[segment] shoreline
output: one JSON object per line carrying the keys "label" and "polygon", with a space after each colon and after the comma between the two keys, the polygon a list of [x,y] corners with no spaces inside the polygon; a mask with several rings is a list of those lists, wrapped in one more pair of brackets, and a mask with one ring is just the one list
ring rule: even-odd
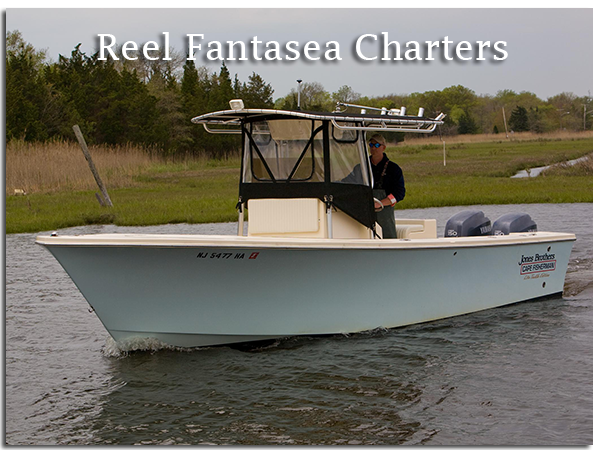
{"label": "shoreline", "polygon": [[[396,218],[430,218],[420,215],[415,215],[415,212],[431,210],[452,209],[480,209],[487,215],[487,208],[503,209],[512,206],[518,206],[525,210],[528,206],[551,205],[563,205],[565,206],[586,204],[593,205],[593,202],[580,202],[558,203],[547,202],[545,203],[517,203],[489,204],[473,204],[442,206],[438,206],[419,208],[408,208],[395,210],[395,214]],[[232,230],[232,236],[237,230],[238,223],[237,218],[234,220],[216,222],[201,222],[189,223],[185,222],[173,223],[137,224],[131,224],[123,225],[112,223],[104,223],[81,225],[75,225],[68,227],[54,229],[30,231],[26,232],[6,233],[6,235],[31,234],[45,233],[57,231],[60,235],[61,230],[68,230],[72,228],[77,228],[95,226],[112,226],[122,228],[154,228],[172,225],[189,227],[196,226],[203,226],[212,225],[223,226],[230,225]],[[437,222],[438,231],[443,232],[444,223]],[[247,231],[247,217],[244,223],[244,230]],[[117,233],[128,231],[116,230]],[[406,216],[403,216],[402,212],[406,212]],[[445,219],[450,219],[450,215]],[[186,234],[194,234],[192,233],[183,233]],[[516,212],[512,210],[508,212]],[[454,214],[450,211],[449,214]]]}
{"label": "shoreline", "polygon": [[[219,220],[196,221],[192,222],[186,221],[182,221],[178,222],[170,220],[159,222],[147,222],[143,221],[122,223],[118,221],[114,221],[110,220],[102,221],[102,215],[100,215],[99,220],[91,222],[89,221],[72,221],[64,226],[56,227],[45,227],[38,229],[19,229],[9,230],[7,226],[5,235],[20,234],[31,234],[58,231],[69,228],[100,225],[112,225],[122,227],[148,227],[170,225],[196,225],[237,223],[237,212],[230,217]],[[396,208],[394,212],[396,216],[404,210],[423,210],[439,208],[477,207],[494,206],[523,205],[546,204],[563,204],[565,205],[586,203],[593,204],[593,201],[567,201],[563,202],[545,201],[524,202],[514,201],[515,202],[493,203],[485,203],[477,202],[473,203],[455,204],[420,206],[405,208]],[[247,215],[245,221],[247,221]]]}
{"label": "shoreline", "polygon": [[[237,158],[214,160],[196,158],[180,161],[167,161],[154,155],[144,154],[143,149],[128,149],[129,153],[111,149],[91,149],[114,206],[110,208],[100,206],[96,198],[98,192],[80,149],[71,146],[7,149],[7,163],[5,209],[6,216],[5,227],[6,234],[49,231],[77,226],[100,224],[113,224],[123,226],[144,226],[174,223],[190,224],[235,222],[239,218],[235,206],[238,198],[239,162]],[[400,165],[404,172],[407,194],[395,210],[482,204],[593,203],[593,160],[572,166],[561,163],[593,154],[593,138],[555,140],[541,139],[530,141],[454,143],[446,145],[446,165],[443,165],[442,146],[428,142],[411,145],[390,146],[387,151],[389,158]],[[559,164],[538,176],[515,179],[511,177],[521,169]]]}

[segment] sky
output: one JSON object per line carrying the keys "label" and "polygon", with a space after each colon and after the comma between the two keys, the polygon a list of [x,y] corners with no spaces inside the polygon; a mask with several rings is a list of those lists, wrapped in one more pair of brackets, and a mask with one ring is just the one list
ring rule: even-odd
{"label": "sky", "polygon": [[[297,86],[296,79],[320,83],[331,93],[346,85],[362,95],[375,96],[439,90],[460,84],[480,94],[496,94],[499,90],[530,91],[544,99],[563,92],[571,92],[578,96],[593,95],[593,10],[589,8],[567,9],[518,8],[498,9],[442,8],[419,9],[388,8],[384,9],[240,9],[73,9],[7,8],[6,13],[6,31],[20,30],[25,40],[38,49],[47,49],[49,58],[57,61],[59,53],[67,57],[78,43],[86,54],[93,54],[99,46],[98,34],[113,34],[118,42],[133,41],[141,45],[149,41],[164,42],[163,33],[168,31],[170,46],[187,54],[187,34],[204,34],[203,49],[197,53],[205,58],[208,41],[250,41],[254,36],[264,43],[277,40],[283,48],[288,41],[298,41],[301,48],[307,41],[316,41],[322,49],[331,40],[339,43],[341,61],[326,61],[323,51],[314,53],[322,58],[315,62],[303,58],[293,61],[256,61],[250,56],[248,61],[226,61],[229,71],[243,82],[255,71],[275,89],[275,98],[284,96]],[[506,59],[494,62],[492,51],[485,50],[485,61],[474,60],[460,61],[455,54],[452,61],[444,60],[442,51],[436,50],[434,61],[383,61],[381,42],[386,31],[390,40],[401,42],[416,41],[422,46],[421,56],[425,58],[425,41],[442,41],[446,35],[455,45],[462,40],[475,45],[476,41],[505,42]],[[361,48],[365,56],[377,57],[375,61],[363,61],[355,54],[356,39],[365,34],[378,35],[378,43],[367,37]],[[196,65],[206,65],[212,71],[218,71],[222,62],[208,62],[199,58]]]}

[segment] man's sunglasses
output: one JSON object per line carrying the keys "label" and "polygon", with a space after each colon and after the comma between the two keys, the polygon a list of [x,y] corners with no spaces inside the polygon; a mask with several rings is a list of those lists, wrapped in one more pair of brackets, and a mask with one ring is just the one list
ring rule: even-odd
{"label": "man's sunglasses", "polygon": [[371,147],[371,148],[373,147],[378,148],[383,144],[377,143],[369,143],[369,147]]}

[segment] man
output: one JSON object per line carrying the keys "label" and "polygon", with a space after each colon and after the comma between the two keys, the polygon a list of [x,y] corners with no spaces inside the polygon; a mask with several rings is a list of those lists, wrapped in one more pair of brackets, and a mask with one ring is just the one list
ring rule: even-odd
{"label": "man", "polygon": [[376,221],[381,226],[384,239],[397,238],[394,213],[394,205],[405,197],[405,188],[403,174],[401,168],[396,164],[388,159],[387,155],[385,154],[386,142],[385,138],[379,134],[375,134],[370,138],[369,143],[371,166],[374,179],[374,197],[378,199],[383,206],[383,210],[376,202]]}

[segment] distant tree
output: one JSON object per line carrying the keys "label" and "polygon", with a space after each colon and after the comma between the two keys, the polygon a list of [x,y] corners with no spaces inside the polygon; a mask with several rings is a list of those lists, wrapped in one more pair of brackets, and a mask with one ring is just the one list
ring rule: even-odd
{"label": "distant tree", "polygon": [[[151,55],[159,56],[158,60],[147,59],[143,53],[143,45],[138,45],[138,51],[129,50],[127,54],[136,59],[129,60],[122,57],[118,60],[114,61],[115,67],[118,71],[125,70],[132,72],[135,70],[141,81],[145,83],[149,82],[153,75],[159,73],[165,76],[168,72],[177,80],[181,79],[184,64],[187,60],[185,55],[172,47],[169,48],[169,59],[164,59],[165,49],[163,46],[159,46],[158,50],[152,51]],[[122,54],[122,50],[123,44],[116,43],[116,55]]]}
{"label": "distant tree", "polygon": [[494,124],[493,130],[493,134],[499,134],[499,131],[497,126],[495,125]]}
{"label": "distant tree", "polygon": [[566,111],[570,111],[573,106],[579,97],[570,92],[564,92],[548,98],[548,103],[552,104],[557,110]]}
{"label": "distant tree", "polygon": [[476,123],[474,119],[468,111],[459,117],[458,124],[458,134],[474,134],[478,133],[478,128]]}
{"label": "distant tree", "polygon": [[376,101],[374,106],[378,108],[385,108],[388,110],[395,108],[396,108],[400,105],[397,105],[395,101],[391,98],[384,98]]}
{"label": "distant tree", "polygon": [[45,62],[47,55],[47,49],[37,50],[23,39],[21,32],[16,30],[14,31],[10,31],[6,33],[6,55],[8,59],[13,58],[19,54],[26,54],[33,68],[37,71],[41,70]]}
{"label": "distant tree", "polygon": [[441,92],[443,98],[446,102],[458,105],[466,109],[470,109],[476,102],[477,97],[474,91],[461,85],[456,85],[443,89]]}
{"label": "distant tree", "polygon": [[494,98],[501,108],[503,105],[507,111],[512,111],[518,104],[526,109],[540,105],[544,102],[534,94],[528,91],[524,91],[517,93],[511,90],[499,90]]}
{"label": "distant tree", "polygon": [[[79,49],[81,45],[77,45],[68,59],[60,54],[58,62],[45,67],[45,79],[52,88],[52,94],[63,110],[62,128],[59,135],[73,140],[72,124],[78,123],[89,143],[123,144],[127,142],[166,145],[167,139],[161,138],[161,127],[159,123],[162,118],[157,109],[157,99],[149,94],[149,86],[143,83],[135,70],[130,71],[121,67],[120,72],[113,60],[99,61],[97,53],[89,57]],[[53,127],[48,124],[48,130],[53,132]],[[170,85],[177,85],[170,79]]]}
{"label": "distant tree", "polygon": [[313,111],[331,111],[333,107],[330,94],[326,91],[321,83],[315,82],[304,83],[301,92],[301,105],[303,109]]}
{"label": "distant tree", "polygon": [[331,96],[333,100],[337,102],[350,103],[357,103],[360,97],[360,94],[354,91],[349,85],[344,85],[337,90],[339,91],[334,92]]}
{"label": "distant tree", "polygon": [[[230,109],[229,101],[235,98],[234,92],[234,88],[228,68],[223,61],[219,74],[214,73],[203,78],[200,84],[207,89],[208,99],[205,112],[213,111],[226,110]],[[237,136],[213,134],[204,133],[202,140],[202,147],[205,152],[213,157],[222,157],[229,153],[236,151],[239,147],[239,140]]]}
{"label": "distant tree", "polygon": [[[591,111],[593,111],[593,99],[591,95],[580,97],[575,96],[572,92],[564,92],[548,98],[547,103],[554,108],[554,112],[548,112],[548,116],[553,118],[553,128],[560,127],[573,130],[583,130],[585,121],[585,129],[590,131],[593,127],[593,123]],[[583,115],[585,111],[585,119]]]}
{"label": "distant tree", "polygon": [[[331,95],[327,92],[322,84],[318,82],[306,82],[301,84],[300,95],[300,105],[302,110],[309,111],[331,111],[334,107]],[[278,99],[275,103],[275,107],[279,109],[286,109],[293,110],[298,109],[297,93],[297,89],[292,89],[285,97]]]}
{"label": "distant tree", "polygon": [[171,154],[176,152],[180,149],[188,147],[193,141],[190,128],[187,123],[189,120],[186,113],[181,109],[181,98],[180,87],[176,82],[174,77],[169,70],[154,70],[150,80],[147,84],[150,94],[157,99],[156,107],[157,107],[159,114],[156,126],[160,134],[160,145],[167,153]]}
{"label": "distant tree", "polygon": [[23,40],[21,33],[17,31],[7,32],[6,45],[6,109],[8,113],[6,120],[6,139],[19,138],[17,139],[44,141],[51,138],[64,137],[73,138],[73,133],[71,128],[74,123],[81,123],[81,117],[77,112],[71,99],[67,98],[52,80],[50,66],[46,60],[46,50],[38,50]]}
{"label": "distant tree", "polygon": [[546,132],[551,131],[553,127],[553,123],[552,116],[555,112],[555,110],[552,106],[545,104],[529,109],[528,114],[528,120],[530,131],[538,133],[542,133]]}
{"label": "distant tree", "polygon": [[198,98],[200,95],[200,79],[198,71],[195,66],[194,61],[188,60],[184,65],[181,86],[182,106],[184,111],[186,110],[193,114],[193,109],[197,108]]}
{"label": "distant tree", "polygon": [[160,144],[158,124],[160,120],[160,112],[157,107],[158,100],[149,93],[147,85],[143,83],[135,70],[134,71],[120,71],[119,97],[122,101],[123,111],[121,118],[125,123],[124,134],[120,139],[121,142],[130,142],[154,146]]}
{"label": "distant tree", "polygon": [[87,140],[91,143],[99,142],[97,138],[97,128],[99,121],[98,115],[107,104],[109,100],[108,93],[117,86],[102,86],[102,76],[107,75],[95,70],[97,65],[102,63],[88,56],[80,50],[81,44],[77,44],[69,57],[59,55],[58,62],[49,67],[46,71],[46,79],[60,94],[63,100],[75,113],[75,118]]}
{"label": "distant tree", "polygon": [[200,74],[193,61],[190,60],[185,63],[180,87],[181,111],[184,116],[184,124],[191,135],[191,139],[182,149],[186,151],[190,151],[194,153],[199,151],[206,133],[202,127],[192,123],[191,118],[206,112],[205,110],[208,97],[207,93],[202,87],[200,81]]}
{"label": "distant tree", "polygon": [[493,126],[496,125],[497,114],[499,110],[498,104],[494,100],[493,96],[489,95],[481,95],[477,97],[475,105],[471,111],[480,132],[488,133],[493,132]]}
{"label": "distant tree", "polygon": [[[586,113],[582,121],[582,127],[588,130],[593,130],[593,99],[590,95],[580,98],[580,105],[577,106],[581,108],[582,114]],[[583,122],[585,122],[585,127],[583,127]]]}
{"label": "distant tree", "polygon": [[235,75],[233,83],[233,94],[235,98],[237,98],[241,97],[242,87],[241,81],[240,83],[237,73]]}
{"label": "distant tree", "polygon": [[255,108],[259,109],[263,108],[268,109],[274,107],[273,95],[274,91],[270,84],[266,83],[261,76],[254,72],[249,76],[249,80],[241,86],[241,92],[240,96],[244,102],[244,103],[247,108]]}
{"label": "distant tree", "polygon": [[229,70],[223,61],[219,75],[213,78],[213,85],[210,92],[209,101],[211,110],[224,110],[229,109],[229,101],[234,98],[234,90]]}
{"label": "distant tree", "polygon": [[518,132],[529,131],[530,127],[529,122],[527,110],[524,107],[518,106],[512,110],[511,115],[508,121],[508,125],[513,131]]}

